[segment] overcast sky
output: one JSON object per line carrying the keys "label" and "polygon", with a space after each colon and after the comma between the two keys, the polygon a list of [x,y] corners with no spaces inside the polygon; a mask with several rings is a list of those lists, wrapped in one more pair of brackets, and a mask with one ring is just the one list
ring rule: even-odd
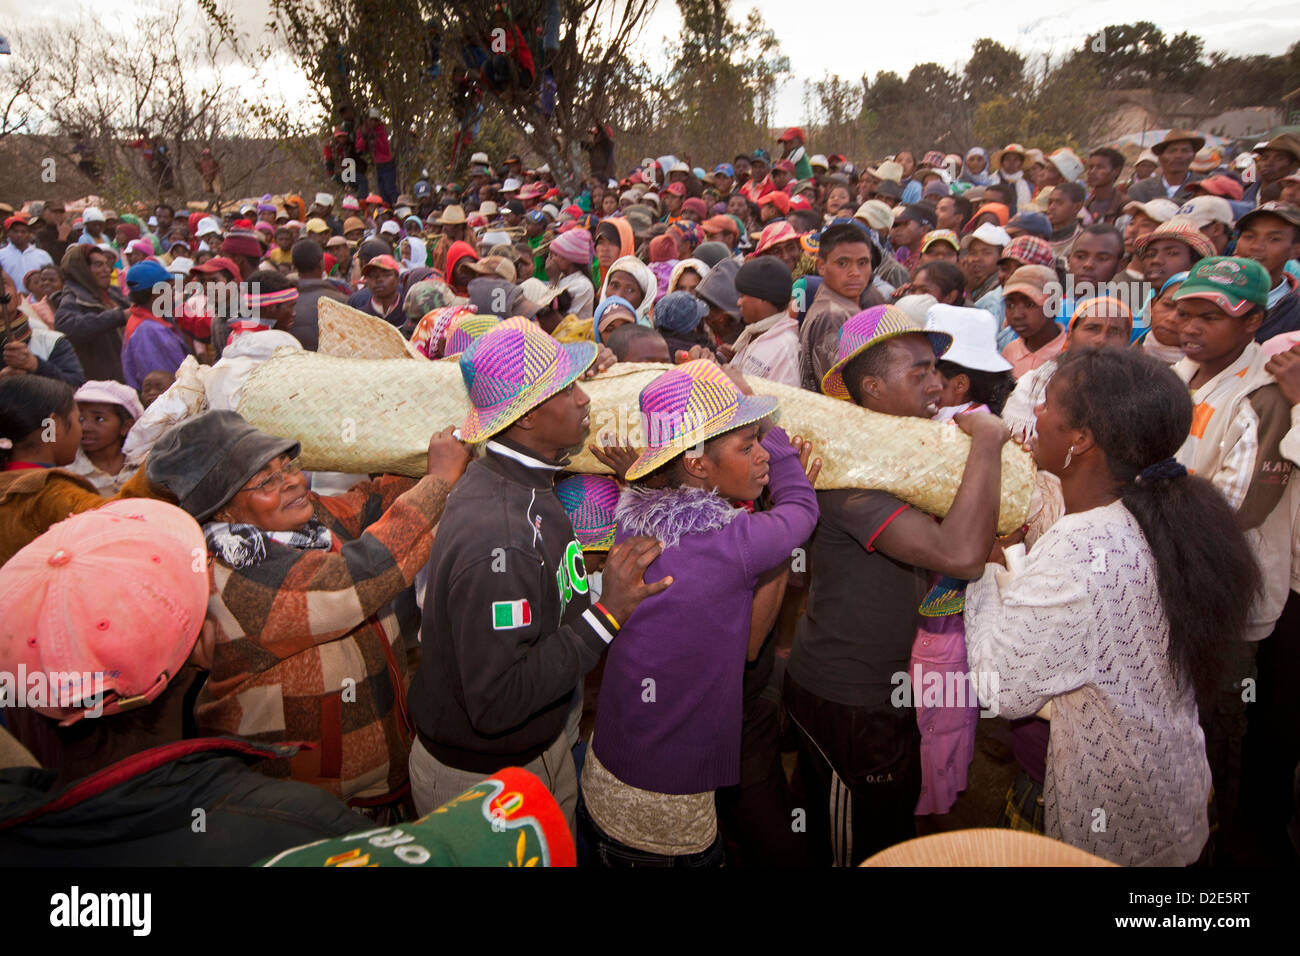
{"label": "overcast sky", "polygon": [[[1236,54],[1279,54],[1300,38],[1300,5],[1258,0],[1154,0],[1138,5],[1129,0],[1037,0],[1022,7],[1002,0],[964,0],[960,3],[918,0],[888,9],[847,6],[843,0],[732,0],[732,14],[738,21],[754,6],[776,32],[794,75],[783,87],[777,100],[775,121],[780,124],[804,122],[803,83],[831,73],[852,79],[890,69],[904,76],[918,62],[933,61],[955,71],[969,56],[973,40],[986,35],[1027,55],[1062,54],[1079,46],[1087,35],[1106,25],[1144,19],[1153,21],[1170,36],[1186,30],[1203,37],[1207,51],[1220,50]],[[665,44],[680,28],[680,17],[674,0],[661,0],[641,32],[636,51],[655,66],[662,66]],[[25,0],[0,0],[0,32],[51,21],[61,15],[76,16],[82,4],[73,0],[59,0],[50,7]],[[95,19],[106,26],[133,9],[149,5],[147,0],[94,0]],[[266,0],[234,0],[231,4],[249,31],[258,31],[266,18]],[[289,90],[304,85],[287,74],[279,79]]]}

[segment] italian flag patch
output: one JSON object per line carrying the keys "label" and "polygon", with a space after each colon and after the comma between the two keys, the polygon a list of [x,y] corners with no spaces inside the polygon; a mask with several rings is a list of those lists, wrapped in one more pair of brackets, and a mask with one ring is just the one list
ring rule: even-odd
{"label": "italian flag patch", "polygon": [[513,601],[494,602],[492,606],[493,630],[504,630],[522,627],[531,623],[531,610],[527,598]]}

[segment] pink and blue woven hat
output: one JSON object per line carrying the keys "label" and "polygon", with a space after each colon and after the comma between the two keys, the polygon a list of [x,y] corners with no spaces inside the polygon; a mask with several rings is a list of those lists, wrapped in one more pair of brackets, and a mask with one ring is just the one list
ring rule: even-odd
{"label": "pink and blue woven hat", "polygon": [[471,343],[498,325],[500,321],[496,316],[467,312],[463,312],[453,318],[447,328],[443,354],[445,359],[457,358],[466,351]]}
{"label": "pink and blue woven hat", "polygon": [[570,385],[594,363],[598,347],[592,342],[560,344],[532,321],[523,317],[514,317],[502,322],[472,342],[458,361],[472,408],[460,430],[462,440],[471,443],[481,442],[504,429],[528,412]]}
{"label": "pink and blue woven hat", "polygon": [[903,310],[893,305],[884,305],[871,308],[852,316],[840,329],[836,362],[822,378],[822,392],[828,396],[843,400],[852,400],[843,378],[843,368],[854,358],[867,349],[885,340],[907,334],[921,334],[928,337],[937,359],[952,345],[952,337],[947,333],[927,331]]}
{"label": "pink and blue woven hat", "polygon": [[745,396],[717,363],[707,360],[697,360],[683,364],[663,373],[643,389],[640,395],[641,427],[649,445],[628,470],[626,477],[630,481],[645,476],[704,441],[766,417],[777,409],[778,399],[773,396]]}
{"label": "pink and blue woven hat", "polygon": [[608,551],[614,544],[617,527],[615,515],[620,493],[619,483],[611,477],[592,475],[576,475],[556,482],[555,492],[570,518],[576,538],[584,551]]}

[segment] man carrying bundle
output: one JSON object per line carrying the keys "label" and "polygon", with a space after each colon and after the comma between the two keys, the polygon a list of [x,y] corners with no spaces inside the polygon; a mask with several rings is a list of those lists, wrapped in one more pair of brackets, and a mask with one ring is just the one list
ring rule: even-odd
{"label": "man carrying bundle", "polygon": [[[784,701],[798,734],[798,773],[806,800],[811,855],[815,861],[854,866],[878,850],[915,836],[914,814],[921,785],[920,734],[912,706],[894,706],[895,674],[907,672],[930,570],[965,581],[980,577],[994,539],[1001,476],[1000,449],[1010,434],[1000,419],[988,414],[967,414],[955,420],[973,439],[962,482],[946,518],[937,521],[884,491],[845,489],[818,492],[820,520],[810,546],[810,589],[805,617],[799,624],[786,672]],[[933,417],[942,391],[936,362],[953,341],[947,333],[927,332],[896,306],[879,306],[854,315],[841,329],[836,360],[822,380],[822,392],[878,413],[903,417]]]}
{"label": "man carrying bundle", "polygon": [[577,798],[577,778],[564,723],[576,689],[640,601],[669,587],[670,577],[647,585],[641,574],[662,550],[653,538],[635,537],[613,546],[604,568],[602,600],[593,604],[580,544],[553,485],[568,456],[587,436],[589,399],[576,382],[598,357],[594,343],[559,344],[528,319],[517,317],[503,322],[477,340],[460,356],[460,367],[473,408],[460,430],[462,441],[486,443],[484,456],[470,464],[439,526],[428,567],[429,582],[423,603],[422,660],[408,699],[419,736],[411,751],[410,770],[414,802],[421,816],[453,798],[484,777],[511,766],[523,767],[540,777],[562,807],[572,829]]}

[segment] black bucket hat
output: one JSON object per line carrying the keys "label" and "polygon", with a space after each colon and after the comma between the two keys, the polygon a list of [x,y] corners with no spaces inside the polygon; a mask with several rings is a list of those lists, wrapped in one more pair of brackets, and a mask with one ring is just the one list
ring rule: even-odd
{"label": "black bucket hat", "polygon": [[245,483],[280,455],[299,456],[300,443],[261,432],[249,424],[236,411],[208,411],[174,427],[163,435],[147,457],[146,474],[151,483],[166,488],[176,499],[180,507],[202,524],[236,495]]}

